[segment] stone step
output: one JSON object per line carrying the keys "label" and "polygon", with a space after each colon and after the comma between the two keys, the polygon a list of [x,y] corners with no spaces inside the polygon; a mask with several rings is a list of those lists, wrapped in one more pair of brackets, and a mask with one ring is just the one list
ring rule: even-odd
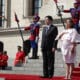
{"label": "stone step", "polygon": [[72,76],[79,77],[80,77],[80,71],[73,71]]}
{"label": "stone step", "polygon": [[77,67],[72,70],[74,71],[80,71],[80,67]]}
{"label": "stone step", "polygon": [[[42,56],[39,56],[39,59],[28,59],[28,57],[26,57],[27,59],[26,58],[27,63],[26,63],[21,67],[14,67],[13,63],[14,61],[15,60],[11,58],[10,60],[9,58],[9,66],[12,66],[12,69],[10,70],[0,71],[1,73],[5,73],[16,74],[22,74],[20,73],[25,74],[31,74],[35,75],[33,74],[38,75],[36,74],[41,75],[43,74],[43,61]],[[57,76],[55,75],[60,76],[64,76],[65,75],[64,68],[63,61],[62,57],[61,52],[56,52],[55,55],[55,74],[53,75]]]}
{"label": "stone step", "polygon": [[23,67],[13,67],[12,70],[23,70],[24,72],[24,70],[28,71],[26,70],[31,71],[33,70],[36,71],[34,70],[38,71],[42,71],[42,66],[41,68],[39,67],[33,67],[35,68],[29,67],[31,68]]}
{"label": "stone step", "polygon": [[4,78],[0,78],[0,80],[7,80]]}

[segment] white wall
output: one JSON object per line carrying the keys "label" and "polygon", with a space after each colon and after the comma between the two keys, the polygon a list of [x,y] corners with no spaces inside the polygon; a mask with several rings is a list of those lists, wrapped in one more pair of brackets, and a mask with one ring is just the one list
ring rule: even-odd
{"label": "white wall", "polygon": [[[11,0],[11,27],[14,28],[12,27],[17,27],[17,25],[15,21],[14,12],[16,12],[18,17],[20,21],[20,26],[23,27],[29,25],[30,23],[28,19],[24,19],[23,16],[23,12],[24,14],[23,9],[23,0]],[[27,3],[26,2],[26,4],[27,4]],[[26,10],[26,9],[25,8],[25,10]]]}
{"label": "white wall", "polygon": [[[7,50],[8,54],[10,58],[15,58],[15,57],[17,50],[17,46],[19,45],[23,46],[21,35],[19,33],[17,34],[11,34],[9,33],[5,34],[5,31],[3,34],[5,35],[0,35],[0,41],[4,43],[4,50]],[[27,40],[29,38],[30,34],[30,33],[26,31],[27,32],[23,34],[24,40]],[[41,42],[41,38],[42,32],[40,30],[40,37],[39,42],[40,40],[39,45],[39,54],[37,55],[41,55],[40,51],[41,49],[40,48]],[[31,52],[29,56],[33,55],[32,54]]]}
{"label": "white wall", "polygon": [[[26,1],[24,0],[11,0],[11,27],[14,28],[12,27],[17,27],[17,25],[15,21],[14,12],[16,12],[20,21],[20,25],[21,27],[28,26],[30,24],[30,20],[27,18],[24,19],[23,16],[24,13],[23,11],[26,10],[25,13],[27,11],[29,11],[25,9],[27,9],[29,8],[23,9],[23,1]],[[49,15],[53,16],[54,20],[56,18],[61,18],[57,16],[57,11],[56,6],[54,0],[43,0],[42,6],[39,11],[39,16],[40,14],[41,19],[45,19],[43,18],[47,15]],[[71,9],[69,8],[73,7],[73,2],[74,4],[75,0],[58,0],[58,5],[64,5],[64,9]],[[70,13],[63,13],[63,18],[70,17]],[[27,5],[27,2],[26,3]],[[30,4],[29,3],[29,5],[30,5]]]}
{"label": "white wall", "polygon": [[[8,54],[10,58],[14,58],[16,54],[17,50],[17,46],[20,45],[22,46],[23,45],[21,37],[19,33],[17,34],[13,34],[7,33],[6,35],[4,31],[4,35],[0,35],[0,42],[1,40],[4,44],[4,50],[7,50]],[[42,55],[41,52],[41,42],[42,32],[42,28],[40,30],[39,39],[39,43],[38,47],[39,45],[38,55],[41,56]],[[24,39],[25,40],[29,38],[30,34],[30,33],[26,31],[23,35]],[[65,28],[61,25],[57,25],[59,33]],[[60,48],[61,44],[59,40],[58,48]],[[32,54],[31,52],[29,56],[33,55]]]}
{"label": "white wall", "polygon": [[[7,34],[9,35],[0,36],[0,42],[1,40],[4,44],[4,50],[7,50],[8,54],[11,58],[14,58],[17,51],[17,46],[20,45],[22,46],[23,45],[21,37],[18,33],[18,35],[11,35]],[[29,36],[25,35],[25,37],[24,35],[25,39]]]}
{"label": "white wall", "polygon": [[[42,2],[44,2],[41,8],[40,9],[39,13],[42,19],[45,19],[43,18],[47,15],[50,15],[54,17],[55,20],[55,18],[59,18],[57,15],[57,10],[54,0],[45,0]],[[74,4],[75,0],[58,0],[58,5],[64,5],[64,9],[69,9],[73,7],[73,2]],[[70,15],[70,13],[65,13],[67,14],[63,13],[63,18],[69,17]]]}

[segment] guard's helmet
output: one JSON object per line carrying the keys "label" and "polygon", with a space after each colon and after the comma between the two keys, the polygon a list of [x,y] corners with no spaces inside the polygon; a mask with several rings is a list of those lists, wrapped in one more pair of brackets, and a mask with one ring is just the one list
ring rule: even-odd
{"label": "guard's helmet", "polygon": [[39,21],[40,17],[37,15],[36,15],[32,18],[34,19],[38,19]]}

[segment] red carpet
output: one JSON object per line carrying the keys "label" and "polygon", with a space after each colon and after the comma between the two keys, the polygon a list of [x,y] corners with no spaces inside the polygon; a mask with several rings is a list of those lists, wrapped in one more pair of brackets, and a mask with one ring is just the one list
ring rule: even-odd
{"label": "red carpet", "polygon": [[49,79],[45,78],[45,79],[39,77],[41,76],[29,75],[24,75],[12,74],[0,74],[0,77],[5,78],[7,80],[64,80],[64,77],[55,77],[51,79]]}
{"label": "red carpet", "polygon": [[[59,77],[61,76],[54,77],[51,79],[49,79],[45,78],[45,79],[40,77],[40,76],[33,75],[29,75],[17,74],[2,74],[1,72],[0,77],[5,78],[5,80],[64,80],[64,77]],[[75,68],[73,71],[72,76],[72,80],[80,80],[80,65],[79,63],[79,67]]]}
{"label": "red carpet", "polygon": [[74,68],[72,75],[74,77],[80,77],[80,67],[76,67],[78,68]]}
{"label": "red carpet", "polygon": [[79,62],[79,66],[75,68],[74,69],[72,75],[72,79],[75,80],[80,80],[80,64]]}
{"label": "red carpet", "polygon": [[[64,80],[64,77],[54,77],[51,79],[49,79],[45,78],[45,79],[40,77],[40,76],[31,75],[27,75],[15,74],[0,74],[0,77],[5,78],[5,80]],[[80,77],[73,77],[73,79],[71,80],[80,80]]]}
{"label": "red carpet", "polygon": [[29,75],[24,75],[12,74],[0,74],[0,77],[5,78],[7,80],[64,80],[64,77],[54,77],[51,79],[50,79],[44,78],[46,79],[39,77],[41,76]]}

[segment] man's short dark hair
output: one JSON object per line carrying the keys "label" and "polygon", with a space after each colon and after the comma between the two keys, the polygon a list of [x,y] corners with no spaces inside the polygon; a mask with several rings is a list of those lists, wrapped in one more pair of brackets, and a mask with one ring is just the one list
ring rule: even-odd
{"label": "man's short dark hair", "polygon": [[7,51],[2,52],[5,54],[7,54]]}
{"label": "man's short dark hair", "polygon": [[44,18],[47,18],[52,21],[53,21],[53,20],[52,16],[49,15]]}
{"label": "man's short dark hair", "polygon": [[23,48],[21,46],[17,46],[19,48]]}

